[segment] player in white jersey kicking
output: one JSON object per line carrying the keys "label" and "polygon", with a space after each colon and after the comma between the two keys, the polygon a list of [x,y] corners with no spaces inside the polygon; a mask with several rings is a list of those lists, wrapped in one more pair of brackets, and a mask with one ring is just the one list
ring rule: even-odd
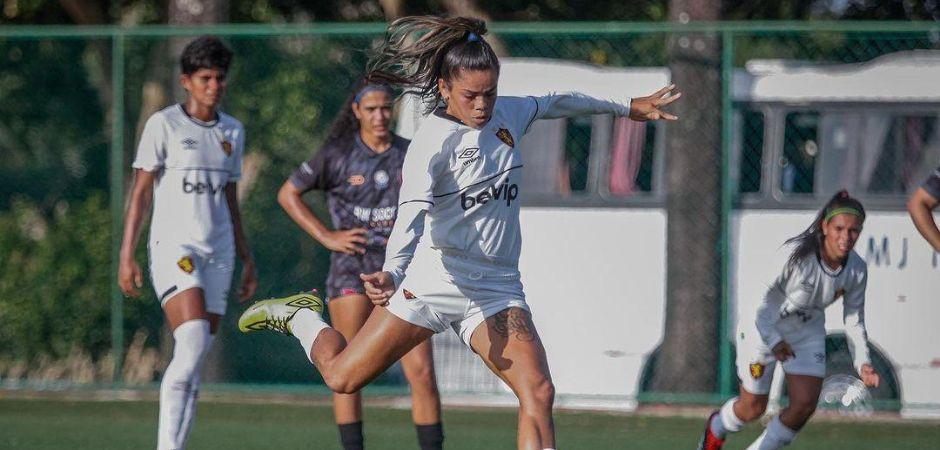
{"label": "player in white jersey kicking", "polygon": [[740,381],[739,396],[730,400],[708,418],[699,449],[720,450],[727,434],[739,431],[745,423],[758,419],[765,412],[776,362],[782,362],[790,404],[773,418],[764,431],[749,448],[753,450],[777,449],[789,444],[815,411],[826,372],[825,325],[825,308],[842,299],[845,329],[855,368],[866,386],[877,387],[881,378],[870,363],[864,316],[865,291],[867,280],[867,265],[853,249],[863,226],[865,214],[862,204],[843,190],[834,195],[804,232],[785,242],[795,246],[781,274],[771,284],[755,317],[739,326],[737,368]]}
{"label": "player in white jersey kicking", "polygon": [[126,213],[118,277],[120,286],[125,295],[136,297],[142,284],[142,272],[134,256],[142,223],[152,203],[153,207],[148,248],[152,282],[175,340],[173,355],[161,382],[157,449],[184,449],[193,420],[202,364],[226,308],[236,253],[243,263],[240,298],[243,302],[253,294],[257,285],[254,263],[242,228],[236,196],[236,183],[240,178],[245,139],[243,124],[218,110],[226,85],[226,75],[232,56],[231,51],[215,37],[201,37],[189,43],[182,52],[180,82],[187,92],[186,103],[169,106],[151,116],[145,125],[134,162],[135,176]]}
{"label": "player in white jersey kicking", "polygon": [[405,158],[398,215],[388,243],[383,271],[362,275],[368,297],[378,305],[356,337],[347,344],[340,333],[326,326],[318,314],[323,304],[310,294],[257,302],[243,314],[239,326],[244,330],[271,328],[295,335],[332,390],[354,393],[421,342],[451,327],[519,397],[518,448],[538,450],[555,447],[552,411],[554,388],[541,341],[530,316],[518,269],[520,246],[519,201],[525,190],[521,177],[522,157],[516,144],[535,120],[594,114],[612,114],[640,120],[677,119],[658,109],[680,97],[671,86],[644,98],[595,99],[574,92],[540,97],[497,97],[497,88],[500,66],[496,55],[484,38],[486,22],[468,18],[423,17],[400,18],[389,27],[384,44],[368,66],[371,79],[416,90],[426,99],[430,114],[415,134]]}

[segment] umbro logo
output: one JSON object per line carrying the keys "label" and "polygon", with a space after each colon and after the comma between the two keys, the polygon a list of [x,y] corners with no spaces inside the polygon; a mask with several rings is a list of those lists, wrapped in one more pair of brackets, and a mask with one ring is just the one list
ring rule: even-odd
{"label": "umbro logo", "polygon": [[198,143],[199,142],[191,138],[187,138],[181,141],[182,146],[183,144],[183,149],[186,150],[196,150]]}
{"label": "umbro logo", "polygon": [[479,152],[479,148],[467,148],[457,157],[460,159],[469,159],[474,157]]}
{"label": "umbro logo", "polygon": [[467,148],[458,154],[458,160],[461,160],[461,166],[466,166],[478,160],[480,156],[479,155],[479,148]]}

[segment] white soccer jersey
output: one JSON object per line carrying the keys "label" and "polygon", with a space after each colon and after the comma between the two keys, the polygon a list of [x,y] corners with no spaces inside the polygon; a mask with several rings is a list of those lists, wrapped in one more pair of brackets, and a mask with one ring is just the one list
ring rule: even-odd
{"label": "white soccer jersey", "polygon": [[385,270],[391,273],[399,286],[425,226],[423,214],[427,215],[426,226],[432,248],[490,262],[517,272],[521,243],[519,220],[519,202],[524,190],[521,173],[523,162],[516,144],[535,120],[601,113],[628,115],[630,100],[626,98],[614,100],[600,100],[574,93],[533,97],[498,97],[491,118],[481,129],[474,129],[445,114],[441,108],[426,119],[412,141],[403,164],[399,214],[387,247]]}
{"label": "white soccer jersey", "polygon": [[190,117],[179,103],[159,111],[148,119],[141,137],[133,167],[150,172],[156,172],[150,239],[151,244],[157,242],[190,246],[206,254],[234,249],[234,242],[231,218],[224,192],[227,184],[240,179],[242,157],[244,149],[244,129],[241,123],[229,115],[221,113],[215,122],[206,123]]}
{"label": "white soccer jersey", "polygon": [[756,325],[767,347],[771,349],[783,339],[792,344],[813,337],[825,336],[825,308],[841,298],[843,302],[843,315],[848,344],[857,370],[864,364],[870,364],[864,316],[865,293],[867,281],[867,265],[858,254],[851,251],[843,268],[834,271],[830,269],[814,254],[805,258],[797,264],[785,266],[783,272],[770,286],[757,312]]}

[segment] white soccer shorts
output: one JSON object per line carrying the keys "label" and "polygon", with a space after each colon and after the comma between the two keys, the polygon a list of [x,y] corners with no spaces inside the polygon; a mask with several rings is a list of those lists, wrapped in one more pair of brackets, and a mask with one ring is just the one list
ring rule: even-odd
{"label": "white soccer shorts", "polygon": [[204,296],[206,311],[213,314],[224,315],[227,307],[227,299],[231,285],[234,267],[234,255],[230,252],[208,256],[197,251],[190,247],[172,244],[156,243],[149,246],[149,257],[151,278],[157,296],[162,306],[177,294],[191,288],[202,288]]}
{"label": "white soccer shorts", "polygon": [[[753,394],[764,395],[769,394],[774,372],[777,365],[773,354],[762,341],[758,333],[754,331],[743,336],[739,333],[738,339],[737,370],[741,385],[745,390]],[[781,364],[785,374],[804,375],[824,378],[826,373],[825,335],[809,337],[793,343],[789,343],[795,355]]]}
{"label": "white soccer shorts", "polygon": [[414,258],[400,289],[391,297],[387,310],[405,321],[439,333],[445,331],[448,327],[452,328],[464,344],[470,347],[470,339],[475,329],[489,317],[509,308],[516,307],[529,311],[518,272],[514,270],[505,270],[490,264],[483,264],[468,259],[446,256],[441,259],[435,258]]}

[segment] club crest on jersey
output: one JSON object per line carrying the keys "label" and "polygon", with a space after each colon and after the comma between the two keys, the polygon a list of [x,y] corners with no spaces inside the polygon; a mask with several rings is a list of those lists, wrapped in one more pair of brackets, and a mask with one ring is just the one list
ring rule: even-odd
{"label": "club crest on jersey", "polygon": [[379,170],[374,173],[373,178],[374,183],[375,183],[377,188],[382,189],[386,188],[389,184],[390,178],[387,172],[383,170]]}
{"label": "club crest on jersey", "polygon": [[228,141],[223,140],[222,142],[221,140],[221,147],[226,156],[231,156],[232,152],[232,144]]}
{"label": "club crest on jersey", "polygon": [[177,265],[184,273],[190,274],[194,271],[195,267],[193,261],[191,257],[187,255],[182,257],[178,260]]}
{"label": "club crest on jersey", "polygon": [[496,135],[499,139],[510,147],[514,147],[514,140],[509,130],[505,128],[500,128],[496,133]]}
{"label": "club crest on jersey", "polygon": [[755,363],[751,363],[749,366],[749,371],[751,375],[754,379],[758,379],[762,377],[764,373],[765,367],[763,364]]}
{"label": "club crest on jersey", "polygon": [[182,146],[183,144],[183,149],[186,150],[196,150],[197,148],[198,143],[199,142],[194,139],[190,138],[187,138],[181,141]]}
{"label": "club crest on jersey", "polygon": [[365,177],[362,175],[353,175],[349,177],[348,176],[347,181],[348,183],[353,186],[357,186],[361,185],[365,183]]}

